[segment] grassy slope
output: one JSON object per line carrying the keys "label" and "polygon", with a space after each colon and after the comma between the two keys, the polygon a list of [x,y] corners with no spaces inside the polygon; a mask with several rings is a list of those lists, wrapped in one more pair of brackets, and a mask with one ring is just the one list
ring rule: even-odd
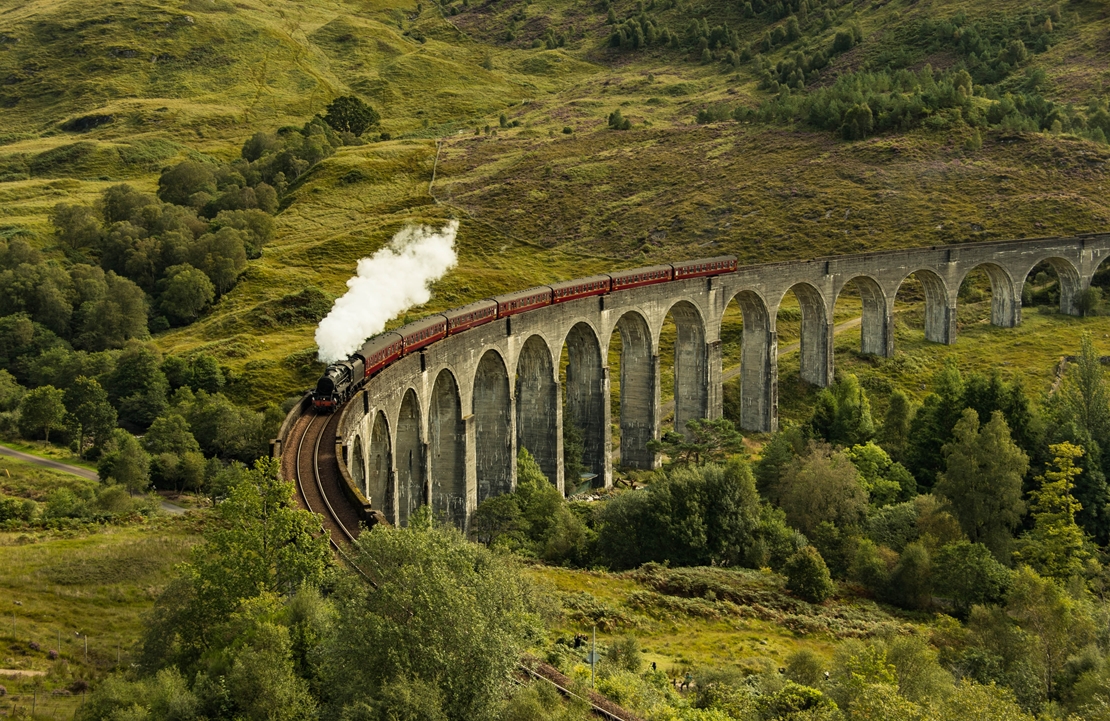
{"label": "grassy slope", "polygon": [[[163,585],[170,580],[173,566],[187,558],[189,548],[199,539],[195,520],[190,517],[160,517],[124,526],[85,526],[66,530],[0,531],[0,596],[4,599],[0,638],[0,669],[46,672],[41,678],[1,679],[10,696],[0,698],[0,714],[11,715],[13,708],[31,707],[34,688],[38,687],[38,712],[69,717],[81,699],[68,691],[75,679],[93,680],[111,669],[127,665],[141,631],[142,615],[150,610]],[[0,458],[0,494],[44,502],[52,489],[96,486],[94,482],[8,458]],[[51,649],[59,651],[59,658],[53,661],[46,656]],[[88,635],[88,658],[85,658],[84,634]]]}
{"label": "grassy slope", "polygon": [[[47,211],[56,202],[90,201],[105,185],[122,180],[152,190],[158,169],[192,153],[232,158],[243,140],[257,130],[301,122],[338,93],[357,91],[383,110],[383,128],[403,139],[345,149],[321,165],[279,216],[279,238],[236,289],[202,322],[158,338],[165,350],[210,349],[247,378],[240,393],[257,403],[287,396],[312,378],[312,327],[268,328],[251,321],[251,309],[309,283],[339,295],[358,258],[378,248],[402,225],[461,215],[460,266],[438,285],[428,311],[515,287],[611,267],[729,251],[750,262],[908,245],[1096,230],[1110,219],[1105,183],[1110,149],[1069,138],[989,136],[977,154],[961,151],[962,139],[922,131],[846,144],[828,135],[774,127],[692,124],[694,112],[712,101],[756,103],[760,95],[748,66],[728,75],[666,49],[619,55],[604,47],[604,15],[594,6],[560,0],[476,4],[447,21],[431,6],[377,3],[273,3],[202,0],[174,3],[0,2],[0,72],[10,80],[0,91],[0,176],[0,236],[31,231],[48,243]],[[1104,45],[1108,23],[1093,3],[1068,4],[1083,20],[1062,34],[1061,43],[1035,60],[1052,79],[1057,100],[1084,100],[1110,73],[1094,59]],[[961,8],[984,15],[1025,4],[935,1],[840,8],[837,22],[859,21],[867,37],[862,47],[836,61],[842,69],[894,42],[886,28]],[[762,31],[756,22],[729,17],[730,5],[710,1],[692,8],[713,23],[726,19],[750,41]],[[111,115],[114,121],[83,134],[62,132],[59,122],[91,114]],[[568,34],[566,49],[529,49],[548,27]],[[475,138],[472,128],[493,124],[502,110],[522,126]],[[605,116],[617,107],[637,124],[627,133],[605,130]],[[681,30],[688,10],[670,9],[656,14],[674,30]],[[428,189],[437,138],[444,138],[433,193]],[[357,167],[364,179],[350,184],[340,178]],[[513,42],[497,37],[512,22],[517,30]],[[621,18],[633,8],[623,0],[615,5]]]}

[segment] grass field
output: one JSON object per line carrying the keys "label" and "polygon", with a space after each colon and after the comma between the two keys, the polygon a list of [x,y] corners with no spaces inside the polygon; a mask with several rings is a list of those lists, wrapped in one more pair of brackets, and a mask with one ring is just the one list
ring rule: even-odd
{"label": "grass field", "polygon": [[[768,571],[711,568],[642,570],[618,574],[602,572],[536,567],[528,571],[535,581],[553,594],[563,608],[563,616],[551,631],[556,637],[570,638],[577,634],[591,635],[595,627],[600,645],[624,635],[635,635],[643,648],[645,664],[654,663],[671,677],[681,677],[688,671],[717,667],[739,667],[753,673],[782,666],[787,656],[803,648],[829,659],[838,640],[887,633],[922,633],[926,626],[920,619],[847,593],[820,607],[797,601],[785,595],[781,577]],[[689,594],[677,593],[665,583],[673,577],[696,580],[692,587],[704,586],[707,590]]]}
{"label": "grass field", "polygon": [[[157,516],[120,525],[68,524],[62,530],[6,524],[0,532],[0,683],[9,694],[0,698],[0,716],[29,715],[33,705],[41,718],[69,718],[81,700],[82,689],[109,671],[128,667],[146,614],[177,563],[184,561],[200,535],[196,516]],[[8,458],[0,458],[0,495],[45,502],[51,491],[64,487],[77,495],[99,485],[95,482]]]}

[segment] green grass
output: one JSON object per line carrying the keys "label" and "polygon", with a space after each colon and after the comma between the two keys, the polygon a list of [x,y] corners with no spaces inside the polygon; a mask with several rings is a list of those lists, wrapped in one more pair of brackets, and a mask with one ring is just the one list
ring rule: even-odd
{"label": "green grass", "polygon": [[[76,532],[0,533],[0,595],[4,600],[0,625],[0,668],[45,672],[45,676],[3,682],[11,696],[0,699],[0,713],[11,714],[14,707],[25,707],[29,714],[34,687],[38,688],[39,713],[56,713],[68,718],[80,702],[78,679],[90,682],[115,669],[127,668],[135,652],[134,645],[141,634],[142,616],[149,611],[162,587],[170,580],[173,566],[187,558],[189,548],[199,539],[195,519],[159,517],[144,524]],[[59,657],[52,661],[47,653],[57,649]],[[85,657],[85,634],[88,638],[88,653]]]}
{"label": "green grass", "polygon": [[721,569],[695,569],[661,570],[659,576],[679,576],[704,582],[705,587],[686,594],[652,580],[652,574],[639,571],[618,574],[533,566],[528,573],[555,597],[564,612],[552,630],[554,636],[568,638],[577,633],[591,634],[596,625],[599,643],[604,644],[622,635],[635,634],[644,650],[646,663],[656,662],[660,669],[673,676],[698,668],[735,666],[753,672],[783,665],[787,655],[804,648],[830,658],[836,643],[842,639],[877,633],[884,629],[899,632],[913,632],[921,624],[912,617],[845,593],[821,607],[796,601],[785,594],[782,577],[767,570]]}

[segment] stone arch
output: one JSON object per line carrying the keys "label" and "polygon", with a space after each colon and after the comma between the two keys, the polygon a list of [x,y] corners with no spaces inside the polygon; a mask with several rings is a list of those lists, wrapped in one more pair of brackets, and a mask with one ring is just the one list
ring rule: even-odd
{"label": "stone arch", "polygon": [[[592,326],[584,322],[579,322],[571,328],[565,339],[568,356],[568,364],[566,369],[565,410],[566,419],[574,423],[582,433],[584,446],[583,463],[589,471],[601,477],[605,476],[607,447],[606,436],[609,432],[606,410],[607,399],[605,370],[602,364],[601,349],[597,334]],[[572,488],[578,484],[579,479],[565,479],[566,488]]]}
{"label": "stone arch", "polygon": [[375,415],[370,437],[369,452],[365,486],[365,494],[373,507],[383,511],[390,522],[394,522],[393,462],[391,449],[389,428],[385,414],[379,410]]}
{"label": "stone arch", "polygon": [[558,383],[550,350],[545,340],[540,335],[533,335],[526,340],[517,361],[516,380],[516,418],[518,447],[525,448],[531,453],[548,479],[558,486],[559,469],[558,426]]}
{"label": "stone arch", "polygon": [[1041,263],[1049,263],[1057,275],[1059,281],[1060,299],[1059,309],[1061,313],[1072,315],[1080,315],[1077,303],[1079,295],[1083,288],[1083,284],[1079,273],[1074,264],[1066,258],[1054,256],[1040,258],[1033,262],[1022,276],[1021,283],[1018,287],[1018,297],[1020,298],[1022,288],[1027,281],[1030,273]]}
{"label": "stone arch", "polygon": [[362,439],[360,435],[356,435],[353,440],[351,446],[351,465],[350,470],[352,479],[358,487],[364,488],[366,479],[367,471]]}
{"label": "stone arch", "polygon": [[461,529],[465,527],[466,520],[465,425],[462,419],[460,395],[456,380],[451,370],[445,369],[439,373],[434,383],[429,412],[429,445],[431,492],[431,506],[434,514]]}
{"label": "stone arch", "polygon": [[794,285],[787,292],[793,292],[799,303],[801,310],[800,356],[800,373],[803,380],[818,387],[826,387],[831,383],[833,374],[829,324],[827,309],[824,299],[819,290],[809,283],[802,282]]}
{"label": "stone arch", "polygon": [[901,287],[910,276],[915,276],[922,285],[925,293],[925,337],[927,341],[949,344],[955,342],[954,319],[954,309],[948,305],[948,290],[942,278],[932,270],[921,268],[905,275],[900,282],[891,300],[893,301]]}
{"label": "stone arch", "polygon": [[969,268],[962,274],[957,285],[957,294],[967,276],[978,269],[983,270],[988,277],[991,288],[991,321],[992,325],[1003,327],[1015,327],[1020,321],[1020,296],[1015,291],[1015,285],[1008,271],[999,265],[991,262],[984,262]]}
{"label": "stone arch", "polygon": [[860,296],[862,309],[861,316],[861,353],[888,357],[893,355],[893,339],[891,335],[890,320],[886,296],[878,282],[870,276],[860,275],[848,280],[838,291],[837,299],[848,285],[854,285]]}
{"label": "stone arch", "polygon": [[756,291],[745,290],[738,293],[734,298],[740,306],[743,319],[741,347],[741,427],[746,430],[768,432],[777,430],[777,376],[776,349],[771,327],[771,321],[766,302]]}
{"label": "stone arch", "polygon": [[686,423],[690,420],[706,418],[709,412],[708,351],[706,343],[705,321],[697,307],[688,301],[680,301],[671,306],[667,314],[673,319],[677,331],[674,350],[674,400],[675,406],[674,425],[676,432],[685,432]]}
{"label": "stone arch", "polygon": [[397,525],[407,526],[409,517],[418,508],[427,502],[424,471],[425,451],[421,430],[420,405],[414,390],[409,388],[403,397],[396,425],[396,455],[398,507],[397,512]]}
{"label": "stone arch", "polygon": [[490,349],[481,358],[474,378],[473,395],[473,413],[475,425],[475,448],[478,504],[486,499],[510,492],[512,488],[514,460],[512,450],[512,412],[508,376],[504,361],[498,352]]}
{"label": "stone arch", "polygon": [[651,331],[644,316],[636,311],[629,311],[620,317],[616,325],[621,341],[620,370],[620,460],[622,465],[634,468],[649,469],[656,465],[656,454],[647,449],[647,443],[657,437],[658,419],[658,356],[654,353]]}

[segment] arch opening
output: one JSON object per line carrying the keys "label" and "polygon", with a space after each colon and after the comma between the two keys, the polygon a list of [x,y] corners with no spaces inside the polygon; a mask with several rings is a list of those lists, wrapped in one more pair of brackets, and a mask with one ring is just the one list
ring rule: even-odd
{"label": "arch opening", "polygon": [[475,425],[475,449],[478,504],[487,499],[512,491],[514,461],[512,447],[512,412],[508,377],[503,358],[495,351],[489,350],[482,356],[475,376],[473,394],[473,413]]}
{"label": "arch opening", "polygon": [[924,335],[926,341],[949,344],[955,341],[954,310],[948,306],[948,292],[943,280],[934,272],[924,269],[920,269],[906,276],[899,285],[894,300],[900,317],[912,323],[924,320]]}
{"label": "arch opening", "polygon": [[561,352],[560,364],[563,389],[563,449],[564,483],[567,494],[573,493],[583,482],[582,473],[592,476],[595,483],[604,483],[607,460],[609,423],[606,405],[608,398],[608,378],[602,363],[601,350],[597,335],[591,326],[580,322],[573,327],[568,334]]}
{"label": "arch opening", "polygon": [[[893,356],[893,344],[885,294],[877,281],[869,276],[857,276],[847,281],[841,288],[834,303],[833,324],[859,324],[859,352],[864,355]],[[847,338],[853,336],[854,332],[846,333]],[[833,333],[837,333],[834,325]]]}
{"label": "arch opening", "polygon": [[390,523],[395,523],[393,480],[394,480],[392,455],[390,445],[390,436],[387,421],[383,412],[377,411],[370,436],[369,455],[364,492],[373,507],[382,511]]}
{"label": "arch opening", "polygon": [[465,426],[461,416],[461,405],[457,383],[452,373],[445,369],[438,376],[434,384],[429,415],[429,446],[432,513],[461,529],[465,528],[467,518],[465,468]]}
{"label": "arch opening", "polygon": [[[798,352],[801,379],[808,384],[826,388],[832,381],[832,358],[830,346],[831,336],[827,311],[823,297],[817,289],[808,283],[798,283],[789,289],[780,303],[776,319],[776,333],[779,357]],[[787,302],[791,295],[796,303]]]}
{"label": "arch opening", "polygon": [[427,502],[424,475],[425,451],[421,435],[420,407],[414,390],[410,388],[404,395],[400,408],[396,429],[396,447],[398,500],[397,525],[406,526],[410,517],[419,507]]}
{"label": "arch opening", "polygon": [[676,432],[685,433],[687,421],[709,417],[709,401],[708,352],[704,319],[695,306],[687,301],[680,301],[670,308],[660,332],[659,371],[662,394],[669,398],[662,416],[670,416],[673,409],[673,425]]}
{"label": "arch opening", "polygon": [[550,350],[542,337],[534,335],[525,342],[517,362],[516,381],[516,414],[518,447],[528,449],[549,481],[559,486],[558,420],[559,410],[558,383],[556,378]]}
{"label": "arch opening", "polygon": [[1081,315],[1082,311],[1080,299],[1082,284],[1079,274],[1074,265],[1066,259],[1057,257],[1049,257],[1039,261],[1026,273],[1021,286],[1021,305],[1026,306],[1056,306],[1062,314]]}
{"label": "arch opening", "polygon": [[610,339],[607,360],[611,378],[610,397],[610,415],[613,425],[618,428],[620,464],[629,468],[650,469],[656,466],[656,455],[647,449],[647,443],[657,437],[659,358],[654,354],[651,333],[645,318],[639,312],[628,312],[619,319]]}
{"label": "arch opening", "polygon": [[[764,432],[777,429],[777,363],[776,340],[767,306],[760,294],[746,289],[740,292],[727,304],[721,323],[722,353],[726,367],[724,397],[725,415],[745,430]],[[739,366],[728,367],[737,361]]]}
{"label": "arch opening", "polygon": [[[1001,327],[1015,327],[1020,319],[1020,309],[1014,290],[1014,285],[1009,275],[1002,267],[992,263],[983,263],[974,267],[964,275],[957,292],[957,321],[960,326],[971,323],[988,322],[993,325]],[[989,295],[990,301],[989,308],[985,302]]]}

